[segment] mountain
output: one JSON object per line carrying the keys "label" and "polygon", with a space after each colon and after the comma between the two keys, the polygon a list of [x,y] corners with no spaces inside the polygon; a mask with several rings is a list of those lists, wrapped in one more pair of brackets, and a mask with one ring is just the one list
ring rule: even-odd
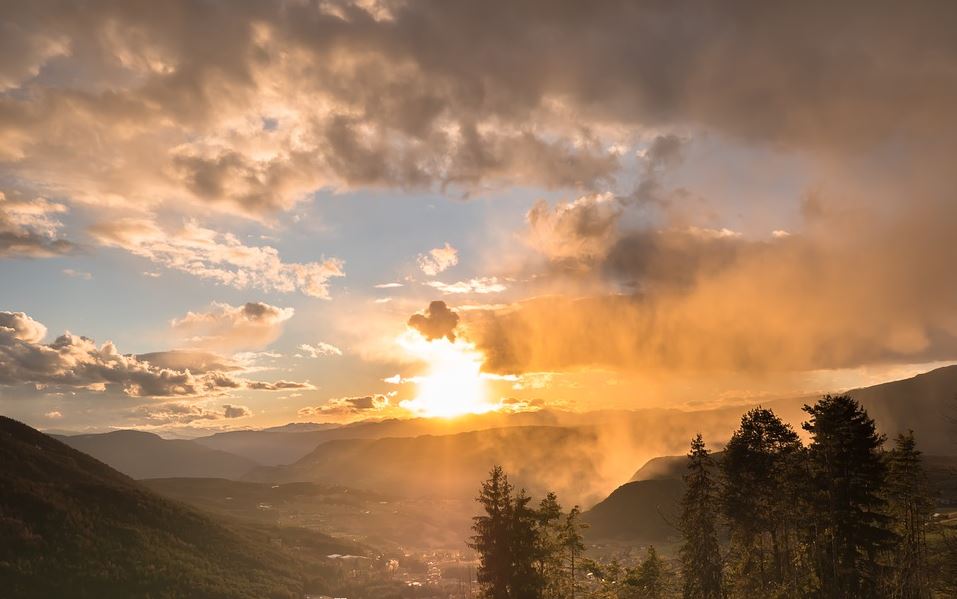
{"label": "mountain", "polygon": [[378,439],[390,437],[415,437],[425,435],[444,435],[489,429],[525,426],[574,426],[615,419],[611,412],[593,412],[585,414],[546,410],[536,412],[510,413],[489,413],[477,415],[466,415],[451,419],[414,418],[408,419],[389,419],[377,421],[362,421],[336,427],[317,428],[307,427],[306,431],[294,424],[260,430],[250,430],[223,432],[193,440],[207,447],[224,451],[249,458],[267,466],[290,464],[306,456],[319,445],[329,441],[347,439]]}
{"label": "mountain", "polygon": [[[601,432],[599,441],[616,454],[614,465],[604,464],[602,468],[620,468],[629,473],[634,464],[658,455],[682,452],[693,435],[701,431],[712,446],[720,448],[737,426],[743,413],[759,403],[773,410],[798,431],[806,416],[801,409],[804,404],[816,401],[818,396],[802,396],[746,403],[704,410],[689,411],[674,409],[610,410],[580,413],[551,410],[515,413],[492,413],[448,419],[417,418],[402,420],[365,421],[333,428],[299,431],[293,424],[266,430],[225,432],[195,439],[201,445],[235,454],[268,466],[291,464],[305,457],[321,444],[334,440],[359,439],[410,438],[427,435],[440,436],[495,429],[543,426],[573,428],[590,427]],[[957,455],[952,427],[945,416],[957,414],[957,366],[947,366],[907,379],[849,391],[851,395],[860,400],[890,437],[911,428],[917,432],[919,443],[928,454]]]}
{"label": "mountain", "polygon": [[905,379],[849,391],[850,395],[861,402],[878,424],[879,429],[891,439],[899,433],[914,429],[919,448],[926,454],[957,455],[957,366],[947,366]]}
{"label": "mountain", "polygon": [[[683,478],[687,464],[687,456],[661,456],[650,460],[637,470],[630,481],[616,489],[605,499],[586,512],[582,518],[591,526],[587,531],[588,538],[593,541],[624,540],[640,543],[662,544],[674,540],[677,535],[674,525],[676,521],[684,488]],[[941,502],[950,505],[957,503],[957,456],[923,455],[923,462],[930,484]],[[712,455],[716,463],[720,464],[723,453],[718,451]]]}
{"label": "mountain", "polygon": [[245,479],[251,481],[281,483],[299,481],[341,485],[353,488],[385,492],[398,496],[461,499],[472,499],[492,467],[497,464],[503,466],[516,486],[523,486],[533,493],[540,494],[547,490],[556,490],[566,501],[585,501],[599,499],[606,481],[596,467],[597,453],[591,449],[596,446],[597,431],[589,427],[570,428],[554,427],[511,427],[454,434],[376,439],[349,439],[329,441],[320,445],[310,454],[290,466],[256,468]]}
{"label": "mountain", "polygon": [[[683,455],[678,456],[663,456],[651,459],[635,472],[629,482],[635,482],[651,480],[682,480],[686,471],[687,463],[687,457]],[[723,452],[713,452],[711,456],[715,463],[719,465],[723,456]]]}
{"label": "mountain", "polygon": [[81,451],[136,479],[170,477],[206,477],[238,479],[259,465],[255,461],[219,450],[211,449],[194,441],[182,440],[168,440],[151,433],[128,430],[121,430],[108,433],[70,436],[56,438],[77,450]]}
{"label": "mountain", "polygon": [[[316,556],[328,553],[355,551],[355,546],[301,529],[287,531],[239,526],[227,528],[222,523],[180,504],[161,498],[131,479],[91,457],[12,419],[0,417],[0,564],[0,586],[3,596],[25,599],[67,596],[75,598],[148,597],[181,598],[226,598],[301,597],[307,588],[322,587],[319,563],[299,556]],[[296,553],[283,549],[283,543],[295,543]],[[314,581],[304,578],[303,572],[316,573]]]}
{"label": "mountain", "polygon": [[626,540],[630,542],[645,544],[661,544],[676,539],[680,534],[676,528],[681,498],[684,491],[684,484],[681,480],[669,479],[650,479],[626,483],[585,513],[582,518],[589,526],[585,535],[591,540]]}
{"label": "mountain", "polygon": [[338,428],[343,425],[332,423],[319,423],[305,422],[303,423],[288,423],[284,425],[265,428],[261,430],[268,432],[312,432]]}

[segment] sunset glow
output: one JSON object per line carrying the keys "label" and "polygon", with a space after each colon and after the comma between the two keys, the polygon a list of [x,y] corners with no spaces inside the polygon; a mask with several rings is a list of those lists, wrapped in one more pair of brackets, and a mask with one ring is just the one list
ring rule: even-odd
{"label": "sunset glow", "polygon": [[451,342],[444,338],[429,342],[415,332],[400,337],[400,345],[410,353],[428,363],[428,372],[413,379],[417,387],[414,399],[402,401],[400,406],[419,416],[449,418],[466,414],[479,414],[495,410],[499,407],[489,399],[485,381],[481,376],[482,355],[470,344],[461,340]]}

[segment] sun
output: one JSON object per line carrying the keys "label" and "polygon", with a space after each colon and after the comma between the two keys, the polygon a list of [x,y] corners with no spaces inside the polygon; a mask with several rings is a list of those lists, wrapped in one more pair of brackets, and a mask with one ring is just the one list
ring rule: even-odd
{"label": "sun", "polygon": [[452,342],[445,338],[429,341],[414,331],[399,337],[399,344],[407,351],[428,364],[428,372],[412,379],[417,385],[416,398],[400,402],[400,406],[420,416],[450,418],[467,414],[480,414],[496,410],[499,406],[489,400],[485,379],[481,375],[482,354],[471,344],[460,339]]}

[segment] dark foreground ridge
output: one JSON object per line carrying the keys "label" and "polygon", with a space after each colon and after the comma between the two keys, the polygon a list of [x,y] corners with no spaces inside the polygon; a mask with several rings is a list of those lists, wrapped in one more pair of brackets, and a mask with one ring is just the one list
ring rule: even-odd
{"label": "dark foreground ridge", "polygon": [[[229,528],[195,510],[158,496],[126,476],[88,456],[15,420],[0,416],[0,593],[5,598],[90,597],[225,598],[301,597],[307,587],[321,586],[321,565],[291,555],[281,548],[281,532],[230,524]],[[320,555],[357,549],[315,532],[296,536],[297,554]]]}

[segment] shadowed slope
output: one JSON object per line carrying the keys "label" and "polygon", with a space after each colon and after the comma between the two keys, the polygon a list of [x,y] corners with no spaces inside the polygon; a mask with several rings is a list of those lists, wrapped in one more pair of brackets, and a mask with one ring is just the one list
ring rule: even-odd
{"label": "shadowed slope", "polygon": [[67,436],[55,436],[58,440],[103,462],[125,474],[137,479],[171,477],[201,477],[239,479],[259,464],[255,461],[219,450],[215,450],[189,440],[168,440],[151,433],[128,430],[123,430],[102,434]]}
{"label": "shadowed slope", "polygon": [[[0,417],[0,564],[0,588],[5,597],[148,597],[231,598],[300,597],[303,591],[302,565],[270,542],[271,534],[250,528],[229,529],[194,510],[155,495],[127,477],[84,454],[17,421]],[[314,536],[328,550],[344,546],[319,534]]]}

